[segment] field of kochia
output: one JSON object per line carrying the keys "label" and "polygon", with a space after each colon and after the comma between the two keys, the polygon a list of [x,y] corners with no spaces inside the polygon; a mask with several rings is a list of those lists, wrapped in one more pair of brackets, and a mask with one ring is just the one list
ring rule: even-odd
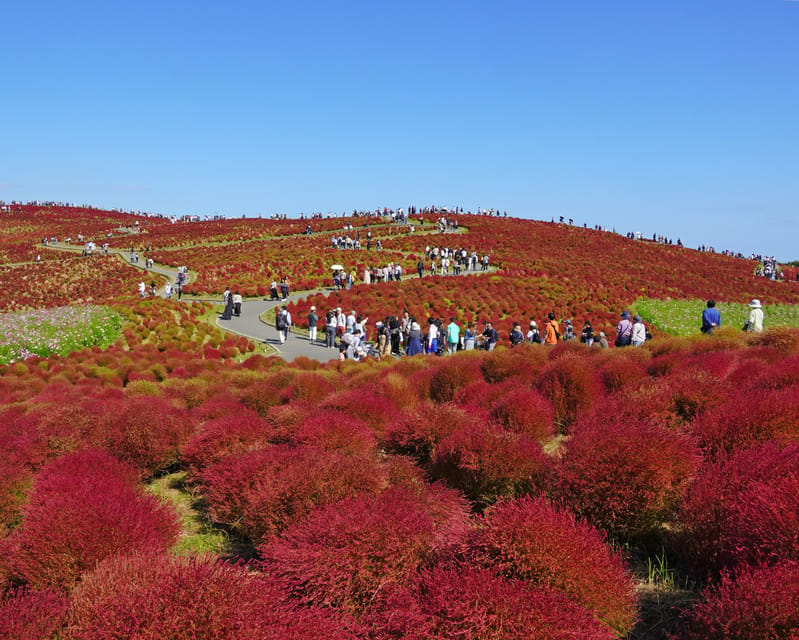
{"label": "field of kochia", "polygon": [[[71,297],[110,307],[118,338],[66,354],[20,359],[0,368],[0,637],[27,639],[166,638],[539,639],[766,639],[799,637],[799,329],[769,323],[769,305],[779,305],[788,321],[799,297],[794,269],[782,283],[756,277],[750,261],[557,224],[459,215],[460,233],[435,234],[433,219],[410,230],[368,219],[385,250],[331,253],[330,238],[346,222],[361,229],[365,219],[311,221],[314,233],[303,235],[307,221],[236,220],[189,224],[90,209],[21,207],[0,217],[0,278],[15,278],[4,312],[60,307]],[[316,294],[292,307],[300,317],[309,304],[349,306],[378,317],[400,311],[498,323],[503,339],[496,351],[322,364],[302,357],[290,362],[255,354],[255,345],[207,323],[207,303],[136,297],[137,272],[112,256],[81,258],[36,246],[43,238],[79,235],[194,271],[193,293],[218,295],[227,285],[254,294],[274,277],[289,276],[295,289],[327,285],[332,260],[357,269],[402,260],[412,266],[427,246],[462,247],[491,255],[492,273],[356,286],[328,300]],[[507,348],[507,329],[513,321],[541,320],[549,312],[611,332],[622,308],[651,310],[654,338],[638,348],[589,348],[577,342]],[[746,335],[732,318],[713,335],[677,336],[668,335],[662,303],[712,298],[731,305],[759,297],[766,309],[766,332]],[[105,281],[80,289],[94,268]]]}

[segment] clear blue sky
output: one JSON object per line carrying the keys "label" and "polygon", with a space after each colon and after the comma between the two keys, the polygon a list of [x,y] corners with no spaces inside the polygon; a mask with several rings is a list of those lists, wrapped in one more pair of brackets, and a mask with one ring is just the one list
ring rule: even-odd
{"label": "clear blue sky", "polygon": [[702,243],[743,252],[760,251],[783,260],[799,259],[799,1],[777,0],[477,2],[217,2],[31,2],[6,3],[3,9],[0,200],[56,200],[175,214],[269,215],[433,204],[506,209],[511,215],[549,220],[553,215],[628,231],[660,232],[694,247]]}

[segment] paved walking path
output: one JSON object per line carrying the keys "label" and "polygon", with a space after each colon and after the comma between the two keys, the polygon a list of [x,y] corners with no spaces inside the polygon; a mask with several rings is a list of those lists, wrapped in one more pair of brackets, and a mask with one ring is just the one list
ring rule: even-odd
{"label": "paved walking path", "polygon": [[[316,342],[311,342],[306,333],[297,331],[293,328],[289,332],[286,342],[281,344],[278,333],[274,325],[263,322],[260,316],[266,311],[284,303],[280,300],[258,299],[251,298],[243,300],[241,316],[223,320],[220,313],[216,320],[216,325],[225,331],[239,335],[271,347],[278,356],[288,361],[293,360],[300,355],[323,362],[339,358],[339,348],[329,349],[324,345],[324,317],[320,318],[320,325]],[[160,264],[155,264],[151,267],[146,267],[146,261],[132,262],[129,250],[109,248],[108,254],[117,256],[130,266],[165,277],[171,284],[177,281],[177,270]],[[79,253],[83,251],[84,246],[56,243],[42,246],[50,249]],[[293,302],[317,293],[329,294],[333,289],[320,289],[291,294],[286,302]],[[184,297],[182,302],[203,301],[222,306],[222,299]],[[489,271],[464,271],[462,275],[489,274],[495,270],[490,267]],[[292,318],[293,322],[305,324],[306,318]],[[186,283],[190,282],[195,278],[189,270]],[[164,296],[164,286],[158,289],[157,295]]]}

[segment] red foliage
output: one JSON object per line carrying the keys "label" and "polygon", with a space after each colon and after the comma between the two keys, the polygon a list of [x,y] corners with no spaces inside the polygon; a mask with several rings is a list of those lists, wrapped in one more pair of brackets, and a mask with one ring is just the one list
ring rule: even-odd
{"label": "red foliage", "polygon": [[348,499],[315,511],[306,518],[295,523],[278,539],[266,541],[259,549],[265,570],[281,578],[293,594],[305,603],[320,606],[336,606],[352,612],[361,612],[387,586],[405,583],[421,563],[465,536],[468,526],[468,505],[454,492],[435,487],[418,491],[396,488],[387,490],[379,495]]}
{"label": "red foliage", "polygon": [[729,394],[724,403],[704,413],[693,424],[692,429],[703,446],[713,454],[732,451],[766,442],[773,439],[784,441],[799,441],[799,389],[795,387],[772,390],[754,387]]}
{"label": "red foliage", "polygon": [[693,572],[700,577],[733,566],[740,561],[757,562],[799,558],[796,538],[797,524],[797,478],[799,474],[799,442],[782,447],[773,441],[760,446],[743,450],[706,465],[687,493],[681,507],[680,518],[683,528],[677,549]]}
{"label": "red foliage", "polygon": [[175,513],[152,496],[140,492],[135,484],[135,471],[100,450],[86,450],[63,456],[44,467],[38,476],[23,514],[23,527],[14,535],[18,553],[12,562],[15,572],[34,587],[71,587],[84,572],[106,557],[120,552],[164,550],[173,544],[180,531]]}
{"label": "red foliage", "polygon": [[294,436],[294,441],[299,444],[311,445],[322,450],[337,451],[345,454],[356,455],[364,457],[374,456],[377,451],[376,438],[362,420],[346,413],[333,410],[324,410],[316,412],[302,423],[297,429]]}
{"label": "red foliage", "polygon": [[202,489],[208,501],[210,513],[216,520],[233,526],[255,542],[279,532],[315,507],[364,493],[373,493],[385,487],[386,480],[376,459],[350,456],[306,446],[275,445],[266,449],[229,456],[202,471]]}
{"label": "red foliage", "polygon": [[73,593],[70,615],[70,638],[77,640],[94,640],[98,638],[128,638],[138,640],[159,640],[166,638],[177,640],[246,640],[279,638],[289,640],[305,640],[312,637],[349,640],[360,636],[351,630],[355,626],[329,612],[294,606],[279,587],[243,566],[230,565],[215,559],[200,557],[177,558],[155,555],[120,556],[109,559],[85,576]]}
{"label": "red foliage", "polygon": [[686,631],[676,637],[680,640],[773,640],[779,638],[792,640],[799,637],[799,563],[787,563],[771,567],[745,568],[738,576],[724,575],[720,584],[707,590],[702,601],[686,614]]}
{"label": "red foliage", "polygon": [[488,504],[503,496],[526,493],[538,484],[546,466],[545,457],[541,445],[525,436],[505,430],[488,422],[469,422],[461,426],[436,444],[432,457],[430,470],[431,478],[443,480],[448,486],[462,490],[468,497],[479,505]]}
{"label": "red foliage", "polygon": [[489,415],[500,424],[511,431],[527,437],[533,440],[544,443],[554,435],[554,416],[551,404],[539,393],[533,389],[520,388],[514,389],[493,403]]}
{"label": "red foliage", "polygon": [[395,589],[376,603],[367,621],[375,628],[374,637],[378,640],[448,640],[452,638],[478,638],[482,640],[564,640],[610,640],[616,637],[612,630],[597,620],[591,612],[576,604],[559,592],[531,586],[521,581],[500,578],[489,570],[467,566],[440,566],[421,572],[411,586]]}
{"label": "red foliage", "polygon": [[341,391],[336,394],[327,397],[322,403],[321,407],[330,408],[350,414],[364,421],[378,438],[383,437],[390,421],[398,412],[398,408],[389,398],[379,395],[371,388],[364,388],[359,385],[354,388]]}
{"label": "red foliage", "polygon": [[526,497],[518,500],[501,502],[490,508],[474,536],[473,551],[478,558],[483,558],[507,576],[524,580],[537,587],[545,587],[562,591],[571,599],[594,613],[597,618],[624,636],[631,630],[637,617],[634,583],[620,556],[610,550],[602,534],[588,524],[577,520],[570,512],[557,509],[544,499]]}
{"label": "red foliage", "polygon": [[538,380],[537,388],[553,405],[555,423],[561,433],[566,433],[578,418],[590,411],[599,398],[600,386],[596,374],[587,357],[573,352],[566,352],[561,356],[550,361],[543,370]]}
{"label": "red foliage", "polygon": [[549,355],[546,349],[541,349],[537,346],[525,344],[513,349],[494,351],[487,354],[480,361],[480,366],[484,379],[490,383],[497,383],[507,379],[513,378],[518,385],[529,386],[536,378],[544,366]]}
{"label": "red foliage", "polygon": [[230,407],[230,414],[207,420],[183,447],[181,457],[185,469],[194,477],[198,477],[203,469],[228,455],[242,453],[255,449],[260,449],[266,446],[272,433],[271,425],[257,414],[241,405]]}
{"label": "red foliage", "polygon": [[27,494],[33,482],[33,474],[23,466],[0,460],[0,538],[4,537],[9,531],[16,528],[20,525],[23,506],[26,500]]}
{"label": "red foliage", "polygon": [[194,424],[189,413],[185,410],[174,407],[166,398],[149,396],[134,396],[115,403],[106,403],[103,407],[103,416],[109,433],[107,447],[109,451],[124,461],[140,469],[145,476],[166,468],[178,460],[180,447],[188,440],[194,430]]}
{"label": "red foliage", "polygon": [[688,437],[645,422],[618,422],[610,415],[606,422],[579,423],[562,459],[553,466],[550,490],[555,497],[565,502],[576,514],[621,540],[635,539],[655,531],[669,517],[674,506],[679,502],[694,476],[699,464],[699,454],[695,445]]}
{"label": "red foliage", "polygon": [[31,591],[27,589],[18,589],[5,596],[0,602],[0,637],[17,640],[46,640],[60,638],[59,632],[63,629],[69,605],[68,597],[63,592],[47,589],[40,591]]}
{"label": "red foliage", "polygon": [[453,400],[457,391],[470,383],[482,379],[480,368],[480,360],[469,354],[464,354],[457,357],[446,358],[439,362],[433,371],[429,381],[429,395],[431,400],[438,403],[449,402]]}

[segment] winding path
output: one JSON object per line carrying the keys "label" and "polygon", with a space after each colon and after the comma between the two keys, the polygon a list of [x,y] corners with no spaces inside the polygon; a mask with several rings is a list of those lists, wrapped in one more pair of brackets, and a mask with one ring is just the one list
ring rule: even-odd
{"label": "winding path", "polygon": [[[311,342],[304,331],[290,330],[286,342],[281,345],[276,328],[260,319],[265,312],[282,304],[282,301],[257,298],[243,300],[241,316],[225,320],[221,319],[221,313],[216,320],[216,325],[225,331],[268,345],[280,357],[290,362],[300,355],[323,363],[339,358],[339,348],[329,349],[324,346],[324,328],[319,331],[319,340]],[[160,275],[170,282],[177,282],[177,270],[160,264],[155,264],[148,268],[145,263],[132,262],[129,250],[109,248],[107,254],[116,256],[128,265],[146,272]],[[78,253],[83,252],[83,246],[56,243],[43,245],[43,248]],[[333,289],[318,289],[291,294],[286,302],[295,302],[315,293],[329,294]],[[200,301],[221,304],[221,300],[217,299],[193,297],[184,297],[183,302]],[[476,271],[462,273],[462,275],[477,275],[495,272],[495,268],[490,268],[488,272]],[[190,271],[186,283],[190,283],[195,278]],[[164,296],[164,286],[157,290],[157,295]]]}

